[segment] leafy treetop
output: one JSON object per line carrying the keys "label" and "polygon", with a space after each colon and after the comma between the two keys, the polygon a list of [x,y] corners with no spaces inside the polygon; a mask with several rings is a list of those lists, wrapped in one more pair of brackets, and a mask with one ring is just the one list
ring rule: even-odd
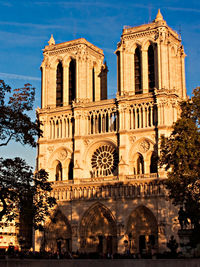
{"label": "leafy treetop", "polygon": [[0,139],[1,141],[0,146],[5,146],[12,140],[20,143],[24,145],[27,144],[35,148],[36,144],[35,137],[40,136],[42,132],[41,133],[39,122],[37,119],[34,123],[31,119],[27,114],[28,111],[32,110],[35,94],[35,88],[29,84],[25,84],[24,87],[15,89],[12,91],[10,86],[6,84],[3,80],[0,80],[0,115],[1,113],[0,120]]}
{"label": "leafy treetop", "polygon": [[199,129],[200,121],[200,86],[199,88],[194,89],[192,98],[181,103],[181,116],[173,126],[173,131],[169,137],[162,136],[161,141],[161,150],[160,163],[168,172],[168,180],[166,181],[166,185],[169,191],[169,196],[175,205],[180,205],[184,207],[187,215],[194,227],[198,227],[200,222],[200,127]]}

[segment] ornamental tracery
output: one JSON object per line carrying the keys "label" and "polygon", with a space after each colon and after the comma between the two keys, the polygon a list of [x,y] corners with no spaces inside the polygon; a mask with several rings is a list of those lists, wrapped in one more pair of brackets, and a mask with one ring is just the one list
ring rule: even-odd
{"label": "ornamental tracery", "polygon": [[115,175],[117,169],[118,163],[118,154],[116,150],[113,146],[109,145],[102,145],[94,151],[93,156],[92,154],[91,162],[93,173],[93,175],[97,177],[100,176],[104,176]]}

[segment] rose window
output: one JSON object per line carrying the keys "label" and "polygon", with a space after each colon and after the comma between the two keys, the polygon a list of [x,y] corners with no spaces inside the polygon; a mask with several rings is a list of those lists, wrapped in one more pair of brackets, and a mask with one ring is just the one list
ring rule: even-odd
{"label": "rose window", "polygon": [[118,165],[118,154],[115,148],[109,145],[104,145],[95,150],[92,156],[91,163],[93,171],[93,175],[96,176],[103,176],[114,175]]}

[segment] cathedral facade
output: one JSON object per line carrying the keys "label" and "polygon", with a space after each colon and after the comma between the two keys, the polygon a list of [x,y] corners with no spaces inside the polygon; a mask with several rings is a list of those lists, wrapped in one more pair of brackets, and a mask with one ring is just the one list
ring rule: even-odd
{"label": "cathedral facade", "polygon": [[184,59],[185,55],[179,35],[169,27],[158,10],[157,18],[151,23],[135,27],[125,27],[123,31],[115,52],[117,59],[117,91],[115,99],[107,99],[107,75],[108,69],[104,59],[103,51],[83,38],[63,43],[56,44],[52,36],[43,52],[44,57],[41,67],[42,77],[41,108],[37,110],[39,119],[42,123],[43,136],[38,139],[38,146],[37,169],[43,168],[49,172],[49,179],[52,183],[53,189],[52,194],[57,200],[57,207],[52,212],[52,216],[45,224],[45,232],[36,234],[36,251],[42,247],[48,251],[70,251],[108,253],[123,253],[128,249],[132,253],[149,253],[153,249],[160,253],[166,250],[166,244],[172,234],[175,235],[178,229],[177,216],[173,206],[167,198],[167,193],[163,183],[167,176],[166,172],[158,166],[159,146],[160,135],[170,135],[173,124],[179,116],[179,102],[186,98]]}

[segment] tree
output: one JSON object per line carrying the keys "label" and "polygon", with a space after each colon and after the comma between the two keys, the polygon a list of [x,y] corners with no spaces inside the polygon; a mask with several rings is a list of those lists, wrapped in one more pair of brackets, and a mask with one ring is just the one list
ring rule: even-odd
{"label": "tree", "polygon": [[165,170],[168,170],[168,178],[166,182],[166,186],[169,191],[169,196],[172,200],[174,204],[184,207],[184,211],[186,216],[191,222],[195,229],[199,229],[200,223],[200,127],[200,86],[199,88],[194,89],[192,98],[181,103],[181,116],[173,126],[173,131],[169,137],[162,136],[161,141],[161,146],[160,165],[165,167]]}
{"label": "tree", "polygon": [[[11,221],[19,216],[21,225],[28,223],[32,230],[32,226],[36,229],[41,229],[43,223],[50,210],[56,203],[55,198],[51,197],[50,193],[52,189],[51,185],[48,181],[48,175],[43,169],[33,173],[32,168],[21,158],[18,157],[13,159],[6,159],[0,158],[0,199],[1,203],[0,220],[4,218]],[[36,146],[36,137],[41,136],[40,124],[38,120],[32,121],[28,114],[33,108],[35,93],[35,89],[29,84],[25,84],[23,88],[11,90],[10,86],[6,85],[3,80],[0,80],[0,142],[0,146],[5,146],[12,140],[16,142],[19,142],[24,145]]]}
{"label": "tree", "polygon": [[35,96],[35,88],[29,84],[25,84],[24,87],[15,89],[12,91],[10,86],[5,84],[4,80],[0,80],[0,115],[1,113],[0,120],[0,142],[1,140],[0,146],[5,146],[12,140],[20,143],[24,145],[28,144],[33,147],[37,146],[35,138],[41,135],[42,133],[40,129],[39,120],[32,121],[27,113],[33,109],[33,105]]}

